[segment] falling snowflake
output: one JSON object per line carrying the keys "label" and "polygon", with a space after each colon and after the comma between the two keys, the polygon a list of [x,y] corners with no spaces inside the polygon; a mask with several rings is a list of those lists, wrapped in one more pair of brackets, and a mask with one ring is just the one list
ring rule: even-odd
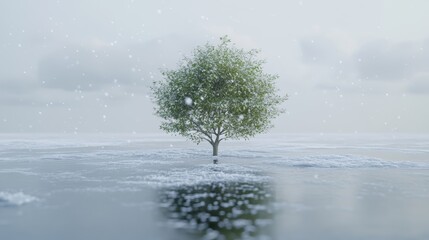
{"label": "falling snowflake", "polygon": [[191,106],[193,102],[193,100],[189,97],[185,97],[184,101],[186,105]]}

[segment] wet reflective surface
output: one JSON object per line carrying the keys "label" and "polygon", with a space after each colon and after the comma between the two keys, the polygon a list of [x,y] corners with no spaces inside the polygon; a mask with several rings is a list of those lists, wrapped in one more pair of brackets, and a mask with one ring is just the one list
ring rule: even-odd
{"label": "wet reflective surface", "polygon": [[131,139],[115,136],[110,138],[97,136],[80,138],[3,136],[0,140],[0,239],[67,239],[176,239],[344,239],[397,240],[408,239],[425,240],[429,238],[429,137],[420,136],[314,136],[298,135],[294,136],[272,136],[247,142],[229,142],[223,145],[219,165],[213,165],[208,146],[197,146],[179,139],[154,136]]}
{"label": "wet reflective surface", "polygon": [[271,239],[273,232],[274,198],[272,189],[268,183],[215,182],[211,184],[188,186],[166,189],[162,191],[160,197],[161,205],[165,214],[169,220],[169,224],[173,227],[205,239],[248,239],[253,237],[257,237]]}

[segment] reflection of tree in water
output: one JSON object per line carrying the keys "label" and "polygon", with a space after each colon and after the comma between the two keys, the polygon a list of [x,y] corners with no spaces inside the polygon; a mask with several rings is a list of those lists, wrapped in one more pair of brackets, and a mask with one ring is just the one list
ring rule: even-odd
{"label": "reflection of tree in water", "polygon": [[273,219],[273,196],[268,183],[233,183],[217,182],[210,184],[187,186],[167,189],[161,193],[161,202],[166,214],[175,227],[184,229],[191,233],[204,237],[204,239],[246,239],[254,237],[259,238],[265,236],[268,240]]}

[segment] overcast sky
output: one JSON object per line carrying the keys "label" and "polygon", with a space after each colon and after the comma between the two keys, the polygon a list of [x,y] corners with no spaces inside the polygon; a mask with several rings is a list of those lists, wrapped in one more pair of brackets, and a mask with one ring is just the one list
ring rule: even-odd
{"label": "overcast sky", "polygon": [[0,1],[0,132],[14,133],[24,132],[74,133],[95,132],[150,133],[159,131],[159,119],[154,117],[148,89],[151,82],[160,78],[159,68],[175,68],[179,60],[196,46],[210,41],[214,42],[223,35],[229,35],[238,46],[248,49],[255,48],[261,49],[261,57],[267,60],[265,71],[279,75],[278,86],[283,93],[288,93],[290,98],[284,105],[288,112],[275,121],[276,127],[271,132],[357,133],[377,132],[398,133],[429,133],[429,1],[360,0],[300,1],[213,1],[147,1],[131,0],[127,1],[51,0]]}

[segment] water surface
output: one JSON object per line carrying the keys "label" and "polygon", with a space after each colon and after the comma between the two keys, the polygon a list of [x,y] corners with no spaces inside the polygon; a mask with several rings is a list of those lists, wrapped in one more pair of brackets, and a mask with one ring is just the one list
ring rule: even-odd
{"label": "water surface", "polygon": [[418,135],[272,135],[241,142],[225,142],[220,146],[221,164],[213,166],[209,146],[196,146],[179,138],[154,135],[150,136],[43,136],[3,135],[0,139],[0,239],[429,239],[429,136]]}

